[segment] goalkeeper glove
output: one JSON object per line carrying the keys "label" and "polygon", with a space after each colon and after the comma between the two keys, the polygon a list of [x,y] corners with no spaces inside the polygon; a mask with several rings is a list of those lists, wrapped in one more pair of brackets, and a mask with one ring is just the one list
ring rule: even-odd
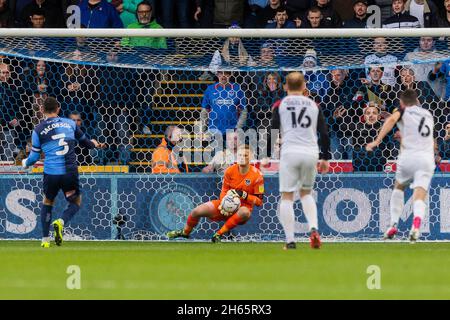
{"label": "goalkeeper glove", "polygon": [[227,194],[232,195],[234,197],[239,197],[241,199],[246,200],[248,196],[248,193],[242,190],[238,190],[232,189],[227,192]]}
{"label": "goalkeeper glove", "polygon": [[219,204],[218,209],[222,215],[227,216],[229,216],[233,214],[233,213],[228,212],[224,210],[223,211],[221,204],[220,206]]}

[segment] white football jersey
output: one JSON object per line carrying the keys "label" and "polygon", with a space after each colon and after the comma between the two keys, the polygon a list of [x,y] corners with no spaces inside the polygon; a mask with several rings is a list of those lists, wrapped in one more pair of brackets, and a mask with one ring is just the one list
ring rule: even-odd
{"label": "white football jersey", "polygon": [[400,156],[411,155],[424,157],[434,159],[434,140],[433,136],[434,128],[434,120],[432,115],[429,111],[417,106],[410,106],[412,107],[407,107],[403,110],[399,110],[402,114],[400,120],[397,124],[401,134],[401,145]]}
{"label": "white football jersey", "polygon": [[297,153],[317,155],[319,154],[318,138],[317,131],[317,125],[319,113],[319,109],[316,103],[311,99],[307,97],[299,95],[292,95],[286,97],[281,100],[278,106],[278,110],[280,119],[281,149],[281,155],[289,153]]}

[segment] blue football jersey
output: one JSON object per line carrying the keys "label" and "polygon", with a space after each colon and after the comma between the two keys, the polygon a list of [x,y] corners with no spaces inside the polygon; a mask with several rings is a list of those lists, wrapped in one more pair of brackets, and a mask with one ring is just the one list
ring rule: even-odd
{"label": "blue football jersey", "polygon": [[66,118],[54,117],[45,120],[35,127],[32,136],[32,150],[26,164],[28,166],[32,165],[39,159],[41,151],[45,153],[44,168],[44,173],[51,175],[63,175],[69,172],[76,172],[78,168],[75,151],[75,147],[78,141],[90,149],[94,147],[92,142],[88,140],[84,133],[81,130],[72,120]]}
{"label": "blue football jersey", "polygon": [[209,86],[205,92],[202,102],[202,108],[209,110],[209,117],[208,130],[218,130],[225,134],[227,129],[235,129],[239,118],[239,112],[246,109],[247,101],[244,93],[238,84],[228,84],[225,86],[218,83]]}

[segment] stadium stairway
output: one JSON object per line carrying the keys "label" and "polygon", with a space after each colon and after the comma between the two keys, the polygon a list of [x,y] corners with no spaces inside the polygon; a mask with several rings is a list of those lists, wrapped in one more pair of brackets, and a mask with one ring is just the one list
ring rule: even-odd
{"label": "stadium stairway", "polygon": [[[153,102],[151,108],[151,118],[145,122],[152,133],[137,133],[133,135],[134,141],[134,145],[130,152],[132,152],[130,166],[131,171],[142,172],[150,172],[152,153],[159,144],[164,136],[165,129],[170,125],[176,125],[184,129],[188,132],[193,134],[195,122],[200,119],[201,103],[204,92],[209,84],[214,83],[211,81],[201,81],[197,80],[201,73],[187,73],[181,74],[175,71],[166,73],[158,84],[158,88],[153,98]],[[196,171],[200,170],[204,163],[198,163],[193,162],[188,163],[191,170]],[[203,147],[198,148],[187,148],[182,150],[203,151]],[[190,133],[189,137],[195,137]]]}

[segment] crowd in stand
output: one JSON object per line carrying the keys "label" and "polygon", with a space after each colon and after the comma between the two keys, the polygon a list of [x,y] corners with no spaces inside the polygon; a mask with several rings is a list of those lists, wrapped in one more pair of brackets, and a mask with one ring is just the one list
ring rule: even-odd
{"label": "crowd in stand", "polygon": [[[370,5],[380,6],[382,14],[379,23],[384,28],[437,27],[450,27],[450,0],[354,0],[145,0],[62,0],[0,0],[0,23],[2,27],[17,27],[48,28],[65,27],[68,6],[79,4],[82,28],[156,28],[191,27],[212,28],[366,28],[378,26],[368,11]],[[392,53],[386,38],[373,38],[370,51],[363,60],[368,69],[355,69],[313,70],[318,64],[317,45],[307,49],[300,65],[308,82],[308,95],[314,99],[324,112],[330,129],[333,158],[337,160],[352,160],[355,171],[382,171],[387,160],[395,158],[401,137],[394,133],[373,153],[365,153],[364,145],[377,134],[384,120],[399,104],[398,95],[403,89],[412,88],[418,91],[422,105],[434,114],[436,125],[437,159],[450,159],[450,59],[436,52],[436,38],[420,37],[416,49],[401,55]],[[157,76],[151,71],[22,60],[5,58],[0,65],[1,114],[0,121],[0,160],[12,160],[27,147],[33,126],[43,118],[39,108],[47,96],[61,97],[64,116],[70,116],[91,135],[108,137],[109,141],[99,141],[115,147],[98,154],[80,154],[82,162],[104,164],[114,158],[125,164],[130,161],[131,142],[129,132],[145,131],[144,119],[147,123],[153,111],[143,108],[155,93],[153,89]],[[217,80],[204,93],[200,118],[206,128],[224,134],[229,128],[267,130],[270,125],[272,103],[285,96],[283,88],[284,72],[258,72],[257,67],[278,67],[284,56],[283,47],[287,43],[265,42],[258,47],[259,55],[253,55],[240,38],[229,38],[212,56],[208,72],[201,74],[199,80]],[[155,153],[155,173],[189,171],[189,167],[182,163],[168,161],[171,148],[180,138],[175,126],[165,129],[165,138]],[[159,49],[168,49],[166,38],[123,38],[118,45]],[[256,70],[242,74],[223,71],[228,66],[252,67]],[[422,59],[435,59],[443,62],[401,66],[396,64]],[[217,157],[205,168],[206,173],[222,167]],[[225,152],[224,159],[233,159],[233,153]],[[269,152],[278,146],[268,145]]]}
{"label": "crowd in stand", "polygon": [[[356,28],[374,27],[393,28],[420,27],[450,27],[450,2],[446,0],[371,0],[146,0],[148,7],[139,9],[138,6],[143,0],[0,0],[0,26],[5,27],[44,27],[53,28],[66,26],[66,19],[71,13],[68,7],[78,4],[81,15],[81,25],[86,28],[141,28],[138,16],[147,16],[149,21],[145,24],[147,28],[184,28],[195,27],[210,28],[214,27],[223,28],[235,23],[248,28]],[[373,21],[372,10],[368,11],[369,6],[379,6],[381,14],[379,21]]]}

